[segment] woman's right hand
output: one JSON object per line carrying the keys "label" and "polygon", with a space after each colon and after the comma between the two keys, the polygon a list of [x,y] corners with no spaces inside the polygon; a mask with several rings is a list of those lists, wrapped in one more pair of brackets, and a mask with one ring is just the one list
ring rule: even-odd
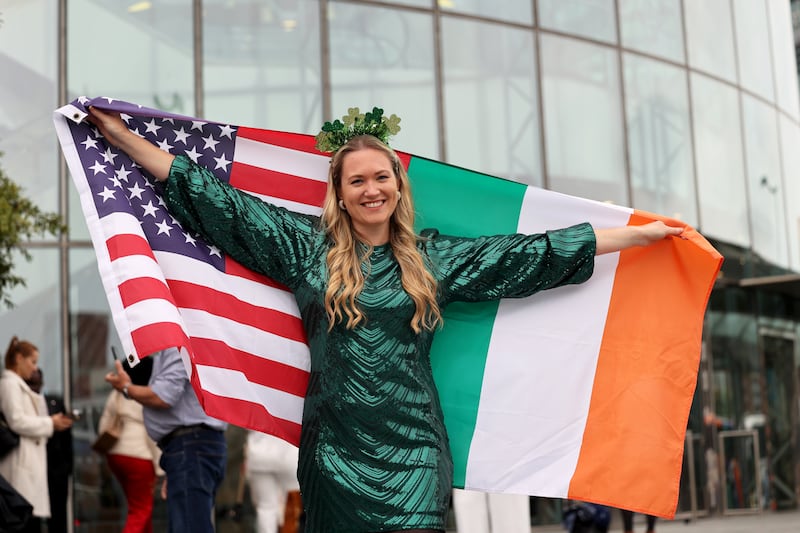
{"label": "woman's right hand", "polygon": [[87,119],[91,124],[95,125],[108,143],[121,150],[160,181],[166,180],[175,156],[159,148],[149,141],[131,132],[118,114],[105,112],[91,106],[87,109],[89,113]]}
{"label": "woman's right hand", "polygon": [[57,413],[50,416],[53,422],[54,431],[62,431],[70,428],[73,423],[72,419],[61,413]]}
{"label": "woman's right hand", "polygon": [[122,148],[122,146],[125,136],[131,134],[130,131],[117,113],[109,113],[101,111],[94,107],[89,107],[89,112],[88,121],[97,127],[102,135],[109,143],[118,148]]}

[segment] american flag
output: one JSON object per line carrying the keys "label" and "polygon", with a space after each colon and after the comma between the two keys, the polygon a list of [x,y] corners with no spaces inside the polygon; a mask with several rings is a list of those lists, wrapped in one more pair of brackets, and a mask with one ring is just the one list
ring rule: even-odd
{"label": "american flag", "polygon": [[329,156],[315,150],[313,136],[256,129],[199,120],[109,98],[80,98],[53,113],[59,140],[79,194],[97,257],[98,266],[116,327],[126,354],[134,361],[168,347],[181,347],[196,392],[207,414],[236,425],[274,434],[298,444],[303,404],[310,366],[309,351],[294,296],[283,286],[240,265],[197,236],[185,230],[165,209],[161,186],[126,155],[105,142],[98,130],[85,119],[89,105],[119,114],[133,132],[174,155],[183,154],[214,172],[219,179],[290,210],[318,215],[326,189]]}

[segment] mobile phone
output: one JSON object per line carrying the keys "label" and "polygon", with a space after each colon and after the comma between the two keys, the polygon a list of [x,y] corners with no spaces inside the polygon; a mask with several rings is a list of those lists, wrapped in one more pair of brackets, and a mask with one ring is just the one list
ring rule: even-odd
{"label": "mobile phone", "polygon": [[82,410],[77,408],[76,408],[66,415],[74,421],[77,421],[81,419],[82,415]]}

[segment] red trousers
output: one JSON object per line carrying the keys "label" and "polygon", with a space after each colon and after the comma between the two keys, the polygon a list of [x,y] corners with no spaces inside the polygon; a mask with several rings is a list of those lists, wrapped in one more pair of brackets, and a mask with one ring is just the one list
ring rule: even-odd
{"label": "red trousers", "polygon": [[152,533],[153,494],[156,477],[152,461],[123,455],[109,454],[107,458],[109,468],[121,484],[127,499],[128,513],[122,533]]}

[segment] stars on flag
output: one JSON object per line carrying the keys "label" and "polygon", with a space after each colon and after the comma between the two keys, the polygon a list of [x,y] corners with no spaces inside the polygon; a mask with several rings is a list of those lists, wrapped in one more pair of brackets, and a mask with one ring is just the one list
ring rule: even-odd
{"label": "stars on flag", "polygon": [[[89,183],[100,218],[117,213],[125,213],[136,217],[153,250],[176,251],[211,264],[221,270],[225,267],[220,249],[206,244],[200,237],[187,233],[167,211],[161,195],[163,184],[158,183],[125,154],[114,147],[106,144],[98,130],[88,123],[71,125],[78,150],[84,165],[91,172]],[[161,149],[175,155],[186,155],[195,162],[210,169],[222,180],[228,181],[232,162],[237,128],[226,124],[217,124],[174,115],[152,116],[140,119],[137,113],[148,111],[140,106],[118,102],[120,116],[132,132],[148,140]],[[78,98],[78,104],[91,105],[91,100]],[[102,98],[110,103],[114,99]]]}

